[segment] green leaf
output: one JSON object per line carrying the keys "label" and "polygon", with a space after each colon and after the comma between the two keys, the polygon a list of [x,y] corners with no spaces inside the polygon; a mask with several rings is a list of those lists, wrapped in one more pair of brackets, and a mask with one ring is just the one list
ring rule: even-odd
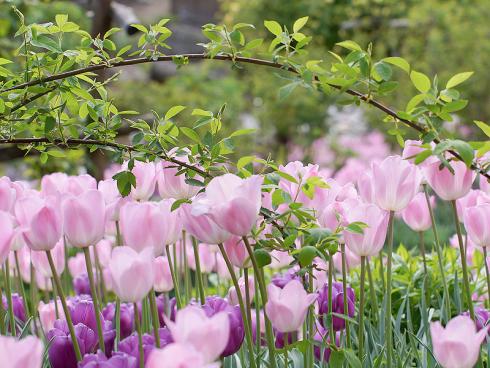
{"label": "green leaf", "polygon": [[417,89],[418,90],[423,93],[427,93],[431,87],[431,83],[429,78],[424,74],[420,72],[413,70],[410,74],[410,78],[412,82]]}
{"label": "green leaf", "polygon": [[468,102],[467,100],[457,100],[447,103],[442,109],[442,111],[448,113],[458,111],[463,109],[467,106]]}
{"label": "green leaf", "polygon": [[195,142],[198,143],[200,142],[200,138],[198,134],[193,129],[186,127],[180,127],[179,129],[182,133]]}
{"label": "green leaf", "polygon": [[263,267],[270,264],[272,260],[270,255],[266,250],[259,248],[260,249],[255,249],[253,253],[259,267]]}
{"label": "green leaf", "polygon": [[460,140],[453,140],[449,142],[451,143],[451,145],[459,154],[468,167],[471,165],[474,155],[474,151],[470,144],[464,141]]}
{"label": "green leaf", "polygon": [[336,45],[337,45],[344,48],[355,51],[362,51],[362,48],[355,42],[351,40],[347,40],[345,41],[344,41],[336,43]]}
{"label": "green leaf", "polygon": [[60,150],[51,150],[46,153],[50,156],[58,158],[62,158],[66,157],[66,155],[64,151]]}
{"label": "green leaf", "polygon": [[214,114],[210,111],[205,110],[201,109],[195,109],[192,111],[192,115],[199,116],[212,117],[213,115]]}
{"label": "green leaf", "polygon": [[374,65],[374,69],[375,71],[379,76],[382,80],[387,81],[391,78],[392,74],[392,70],[390,66],[382,62],[379,62]]}
{"label": "green leaf", "polygon": [[426,95],[427,94],[418,94],[411,98],[406,107],[406,111],[409,112],[412,110],[417,106],[425,99]]}
{"label": "green leaf", "polygon": [[171,212],[172,212],[179,208],[182,204],[186,203],[190,203],[192,202],[188,199],[184,198],[185,199],[179,199],[173,202],[171,206]]}
{"label": "green leaf", "polygon": [[313,260],[317,255],[317,249],[313,246],[308,245],[300,249],[299,253],[298,254],[298,260],[301,266],[304,267],[309,266]]}
{"label": "green leaf", "polygon": [[123,197],[124,197],[128,196],[131,191],[131,187],[136,187],[136,178],[132,172],[130,171],[121,171],[113,176],[113,179],[117,181],[117,186],[120,193]]}
{"label": "green leaf", "polygon": [[343,352],[348,363],[348,366],[352,368],[362,368],[362,366],[361,362],[354,352],[350,349],[348,349]]}
{"label": "green leaf", "polygon": [[140,24],[131,24],[131,27],[135,28],[140,31],[146,34],[148,33],[148,29],[144,26]]}
{"label": "green leaf", "polygon": [[408,73],[410,72],[410,64],[404,59],[400,57],[386,57],[388,58],[383,58],[382,61],[396,66]]}
{"label": "green leaf", "polygon": [[484,121],[479,121],[475,120],[474,123],[484,132],[487,137],[490,137],[490,126],[483,122]]}
{"label": "green leaf", "polygon": [[293,26],[293,30],[295,33],[302,29],[307,22],[309,18],[310,17],[306,16],[300,18],[295,21]]}
{"label": "green leaf", "polygon": [[4,58],[0,58],[0,65],[3,65],[13,63],[13,62],[9,60]]}
{"label": "green leaf", "polygon": [[473,74],[473,72],[461,72],[463,73],[459,73],[450,78],[446,85],[446,89],[449,89],[454,87],[462,83],[472,76]]}
{"label": "green leaf", "polygon": [[238,136],[251,134],[255,132],[257,130],[253,128],[249,128],[251,129],[241,129],[233,132],[229,137],[229,138]]}
{"label": "green leaf", "polygon": [[178,105],[172,107],[166,112],[165,116],[165,120],[168,120],[178,114],[186,108],[186,106]]}
{"label": "green leaf", "polygon": [[264,22],[264,26],[273,34],[277,36],[279,36],[282,32],[282,28],[281,26],[277,21],[265,20]]}
{"label": "green leaf", "polygon": [[425,150],[417,154],[414,161],[417,165],[423,162],[429,157],[432,155],[432,150],[428,149],[430,150]]}

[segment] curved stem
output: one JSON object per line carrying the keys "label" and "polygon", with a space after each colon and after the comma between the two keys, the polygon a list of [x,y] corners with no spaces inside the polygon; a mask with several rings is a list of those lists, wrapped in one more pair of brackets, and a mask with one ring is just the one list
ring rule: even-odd
{"label": "curved stem", "polygon": [[[244,325],[245,333],[246,340],[249,352],[249,361],[250,367],[255,368],[256,364],[254,357],[254,352],[253,348],[254,346],[252,337],[251,326],[249,322],[248,315],[247,311],[245,307],[243,298],[236,275],[232,265],[228,257],[224,248],[223,244],[218,244],[219,249],[222,255],[226,265],[236,291],[239,304],[240,310]],[[260,336],[257,336],[257,339],[260,340]]]}
{"label": "curved stem", "polygon": [[16,331],[15,316],[13,310],[13,303],[11,290],[10,271],[10,266],[8,256],[5,261],[4,274],[5,286],[7,302],[8,308],[10,329],[11,333],[12,336],[16,336]]}
{"label": "curved stem", "polygon": [[358,357],[361,362],[363,361],[364,353],[364,316],[365,282],[365,272],[366,256],[361,256],[361,265],[360,288],[359,312],[359,324],[358,328],[359,328],[358,332],[359,348]]}
{"label": "curved stem", "polygon": [[171,259],[170,245],[166,245],[165,250],[166,248],[166,253],[169,264],[170,271],[172,280],[174,287],[177,309],[181,309],[182,305],[179,291],[175,273],[174,270],[172,258]]}
{"label": "curved stem", "polygon": [[116,334],[114,346],[114,349],[117,353],[119,343],[121,340],[121,312],[121,303],[120,298],[116,296],[115,317],[115,326]]}
{"label": "curved stem", "polygon": [[348,314],[348,309],[347,286],[347,266],[346,257],[345,242],[340,244],[341,249],[342,265],[342,276],[343,294],[344,314],[346,318],[345,321],[346,341],[346,345],[349,349],[351,344],[350,337],[350,330],[349,321],[347,320]]}
{"label": "curved stem", "polygon": [[152,320],[154,335],[157,349],[158,347],[159,349],[161,345],[160,341],[159,328],[160,327],[159,316],[157,307],[156,302],[156,296],[154,288],[152,288],[148,296],[149,301],[152,315]]}
{"label": "curved stem", "polygon": [[198,245],[199,247],[197,240],[194,238],[192,238],[193,248],[194,253],[196,270],[196,274],[198,286],[200,300],[202,305],[206,304],[205,303],[205,296],[203,280],[200,263],[200,259]]}
{"label": "curved stem", "polygon": [[469,275],[466,262],[466,254],[464,246],[460,224],[455,200],[452,200],[451,202],[454,218],[457,236],[459,245],[461,262],[463,274],[463,281],[464,291],[466,296],[466,300],[470,315],[470,316],[474,321],[475,319],[474,309],[471,297],[471,292],[469,279]]}
{"label": "curved stem", "polygon": [[247,317],[249,325],[251,325],[251,307],[250,309],[251,303],[250,292],[248,276],[248,268],[244,268],[243,271],[244,271],[244,275],[245,295],[245,304],[247,315]]}
{"label": "curved stem", "polygon": [[376,296],[375,283],[374,285],[373,276],[371,270],[369,259],[367,259],[366,264],[366,268],[368,276],[369,287],[370,291],[371,306],[371,310],[375,318],[376,321],[378,317],[378,306]]}
{"label": "curved stem", "polygon": [[94,304],[95,316],[97,327],[98,338],[99,344],[99,349],[105,354],[105,347],[102,326],[100,318],[100,307],[99,307],[97,291],[93,272],[93,268],[90,256],[89,248],[84,246],[83,250],[85,258],[86,266],[90,284],[93,304]]}
{"label": "curved stem", "polygon": [[[434,212],[430,200],[427,184],[424,184],[423,187],[426,200],[428,207],[431,220],[431,225],[433,232],[438,261],[438,265],[443,285],[444,299],[446,303],[446,309],[445,313],[442,313],[443,320],[447,322],[451,314],[451,310],[449,294],[449,289],[448,289],[443,261],[443,254],[439,239],[438,232],[435,220]],[[429,305],[429,298],[427,302]]]}
{"label": "curved stem", "polygon": [[386,310],[385,333],[386,343],[387,363],[387,367],[390,368],[392,367],[393,339],[392,332],[392,320],[391,322],[392,314],[391,306],[392,280],[392,263],[393,241],[394,211],[390,211],[389,218],[388,230],[387,245],[388,245],[387,252],[387,268],[386,291]]}
{"label": "curved stem", "polygon": [[[53,259],[50,250],[47,250],[46,252],[48,260],[51,270],[53,279],[55,283],[62,306],[67,323],[76,357],[77,361],[81,361],[82,357],[78,341],[75,332],[70,312],[68,308],[64,294],[58,274],[57,274]],[[35,282],[33,279],[31,282]]]}
{"label": "curved stem", "polygon": [[[265,285],[264,277],[263,279],[262,275],[261,270],[257,263],[257,262],[250,244],[246,236],[243,236],[242,238],[245,245],[253,267],[255,276],[257,279],[261,296],[262,302],[264,308],[267,303],[268,297]],[[265,325],[266,331],[266,337],[269,353],[269,360],[271,368],[276,368],[275,347],[274,340],[274,336],[271,323],[269,319],[265,313],[264,314]],[[261,322],[258,320],[257,324]]]}
{"label": "curved stem", "polygon": [[139,360],[139,368],[144,368],[144,354],[142,336],[141,324],[139,316],[137,303],[133,303],[133,307],[135,312],[134,315],[135,323],[138,336],[138,340]]}

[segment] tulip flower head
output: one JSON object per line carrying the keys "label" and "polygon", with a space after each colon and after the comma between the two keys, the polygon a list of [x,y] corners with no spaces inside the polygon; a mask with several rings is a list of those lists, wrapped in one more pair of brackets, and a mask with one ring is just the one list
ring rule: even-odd
{"label": "tulip flower head", "polygon": [[19,340],[15,337],[0,336],[0,367],[19,368],[41,368],[43,361],[43,352],[44,350],[42,342],[37,337],[29,336]]}

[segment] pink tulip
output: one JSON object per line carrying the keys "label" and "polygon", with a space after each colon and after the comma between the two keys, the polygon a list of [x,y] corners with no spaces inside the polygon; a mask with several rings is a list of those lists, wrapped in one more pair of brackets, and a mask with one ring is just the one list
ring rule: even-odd
{"label": "pink tulip", "polygon": [[17,196],[17,193],[12,183],[9,178],[4,176],[0,178],[0,211],[10,212],[13,210],[15,201]]}
{"label": "pink tulip", "polygon": [[[50,278],[53,276],[47,256],[44,251],[36,251],[32,250],[31,253],[31,257],[32,263],[36,271],[41,275],[46,278]],[[61,238],[51,251],[51,253],[57,274],[61,275],[64,270],[65,266],[65,253],[63,241]]]}
{"label": "pink tulip", "polygon": [[172,211],[172,206],[175,201],[172,199],[166,199],[159,202],[159,208],[162,214],[163,221],[165,225],[164,227],[166,231],[164,245],[168,245],[173,244],[178,241],[182,233],[183,228],[181,216],[181,210],[179,209]]}
{"label": "pink tulip", "polygon": [[[134,160],[134,166],[131,171],[136,179],[136,187],[131,189],[131,196],[134,200],[143,201],[147,200],[154,194],[156,185],[156,168],[154,162],[145,162]],[[122,167],[125,171],[127,168],[127,163],[124,163]]]}
{"label": "pink tulip", "polygon": [[[234,286],[229,289],[227,297],[230,304],[234,305],[238,305],[239,303],[237,292],[235,287]],[[250,301],[252,304],[255,293],[255,287],[254,280],[252,276],[248,276],[248,285]],[[246,299],[245,301],[246,294],[246,288],[245,281],[243,277],[242,277],[238,280],[238,284],[243,298],[245,303]]]}
{"label": "pink tulip", "polygon": [[[180,169],[177,165],[172,162],[163,161],[157,165],[157,179],[159,195],[163,198],[169,198],[177,200],[180,199],[188,199],[195,196],[201,188],[198,186],[191,185],[185,182],[186,178],[184,174],[177,175]],[[183,162],[189,163],[187,156],[175,156],[176,159]],[[172,150],[168,154],[173,155]],[[200,180],[200,177],[195,178]]]}
{"label": "pink tulip", "polygon": [[464,213],[464,225],[469,237],[475,244],[479,246],[484,247],[490,246],[490,230],[489,226],[490,222],[490,204],[481,204],[473,207],[468,207]]}
{"label": "pink tulip", "polygon": [[351,251],[358,256],[372,256],[377,255],[384,245],[388,224],[388,213],[382,210],[375,205],[360,203],[358,206],[351,208],[351,210],[346,213],[346,217],[349,223],[356,222],[362,222],[367,225],[362,234],[357,233],[346,230],[343,233],[346,245],[349,249]]}
{"label": "pink tulip", "polygon": [[58,172],[47,175],[45,174],[41,180],[41,194],[45,197],[50,196],[54,196],[59,198],[67,192],[68,184],[68,176],[64,173]]}
{"label": "pink tulip", "polygon": [[174,322],[164,317],[166,323],[172,335],[173,340],[177,343],[188,345],[194,348],[202,354],[204,362],[208,363],[216,360],[221,354],[227,346],[229,334],[229,318],[227,312],[219,312],[208,318],[206,314],[201,308],[194,306],[188,306],[183,309],[178,311]]}
{"label": "pink tulip", "polygon": [[139,253],[129,247],[116,247],[113,251],[109,266],[112,278],[114,291],[123,302],[135,302],[139,301],[145,297],[153,286],[155,277],[154,272],[153,249],[146,248]]}
{"label": "pink tulip", "polygon": [[368,171],[366,172],[361,172],[358,178],[357,182],[357,186],[360,198],[367,203],[374,203],[374,193],[372,173]]}
{"label": "pink tulip", "polygon": [[[220,253],[216,253],[216,261],[215,270],[221,280],[231,280],[231,276],[229,272],[225,261],[223,257]],[[238,272],[238,269],[235,267],[233,267],[235,274]]]}
{"label": "pink tulip", "polygon": [[[360,265],[361,261],[360,257],[354,253],[348,248],[346,246],[345,250],[346,258],[346,264],[347,270],[349,270]],[[342,272],[342,256],[341,252],[338,252],[334,254],[333,259],[335,269],[339,272]]]}
{"label": "pink tulip", "polygon": [[105,226],[105,203],[101,192],[97,190],[91,189],[82,193],[76,197],[72,196],[66,199],[63,203],[64,227],[64,232],[69,243],[73,246],[78,248],[82,248],[94,245],[104,236]]}
{"label": "pink tulip", "polygon": [[77,196],[88,190],[93,190],[97,189],[97,183],[95,179],[91,176],[87,174],[80,175],[74,176],[69,176],[67,186],[67,192],[72,195]]}
{"label": "pink tulip", "polygon": [[379,164],[373,162],[372,169],[372,181],[374,196],[374,202],[382,209],[389,211],[399,211],[405,208],[419,190],[422,178],[420,171],[416,166],[404,160],[399,156],[389,156]]}
{"label": "pink tulip", "polygon": [[96,259],[95,255],[97,255],[97,261],[99,262],[100,266],[104,267],[107,266],[110,260],[113,246],[113,242],[108,239],[101,239],[95,246],[90,248],[91,259],[95,260]]}
{"label": "pink tulip", "polygon": [[[212,251],[210,245],[201,243],[198,246],[198,251],[200,260],[200,264],[201,272],[206,273],[210,273],[214,270],[216,263],[216,253]],[[193,249],[189,247],[187,250],[187,255],[189,269],[196,270],[196,265],[194,253]]]}
{"label": "pink tulip", "polygon": [[202,242],[209,244],[220,244],[227,240],[231,235],[230,233],[219,226],[212,220],[210,216],[204,214],[202,215],[194,215],[192,212],[192,206],[188,204],[181,205],[182,213],[182,217],[183,225],[186,231]]}
{"label": "pink tulip", "polygon": [[471,189],[465,196],[460,198],[456,200],[456,205],[459,221],[463,223],[463,217],[465,212],[467,208],[475,206],[479,204],[486,203],[490,203],[490,196],[481,190],[475,190]]}
{"label": "pink tulip", "polygon": [[[31,208],[32,212],[22,214],[20,223],[23,227],[24,231],[24,238],[29,248],[36,251],[49,250],[54,248],[56,244],[62,236],[62,231],[63,219],[58,205],[54,200],[52,196],[52,200],[48,199],[44,200],[34,200],[30,205],[20,206],[18,211],[16,206],[16,214],[22,212],[21,206],[24,210]],[[25,198],[25,201],[29,201],[34,198]],[[16,217],[19,221],[19,216]]]}
{"label": "pink tulip", "polygon": [[439,364],[444,368],[471,368],[476,364],[480,351],[480,347],[487,334],[488,326],[477,332],[475,324],[470,317],[460,315],[450,320],[445,328],[438,322],[432,322],[430,328],[431,335],[433,346],[433,353]]}
{"label": "pink tulip", "polygon": [[14,232],[12,217],[6,212],[0,210],[0,264],[3,264],[7,258],[9,253],[11,249],[11,243],[15,233]]}
{"label": "pink tulip", "polygon": [[154,349],[150,355],[145,368],[220,368],[220,363],[211,363],[205,362],[203,354],[202,354],[193,347],[187,344],[172,343],[161,349]]}
{"label": "pink tulip", "polygon": [[268,266],[273,269],[278,269],[283,268],[287,266],[294,261],[294,258],[286,251],[284,251],[274,250],[270,252],[271,258],[271,264]]}
{"label": "pink tulip", "polygon": [[23,233],[23,229],[21,227],[17,227],[14,229],[14,233],[12,237],[10,245],[12,251],[18,251],[24,247],[26,245]]}
{"label": "pink tulip", "polygon": [[466,164],[460,161],[452,161],[450,164],[454,171],[453,175],[446,167],[440,168],[441,164],[438,160],[425,166],[423,170],[428,183],[438,196],[444,200],[449,201],[458,199],[464,197],[470,190],[475,177],[474,172],[466,166]]}
{"label": "pink tulip", "polygon": [[241,268],[246,268],[251,267],[250,257],[244,244],[241,238],[236,236],[233,236],[224,242],[224,248],[227,255],[231,263],[235,266]]}
{"label": "pink tulip", "polygon": [[33,336],[28,336],[20,340],[15,337],[0,336],[0,367],[19,368],[41,368],[43,363],[43,354],[44,348],[41,340]]}
{"label": "pink tulip", "polygon": [[[19,262],[20,274],[24,282],[29,283],[31,282],[30,275],[31,258],[30,254],[31,252],[29,248],[27,247],[23,247],[17,251]],[[11,265],[15,265],[15,259],[13,259],[10,263]],[[10,258],[13,254],[12,251],[10,255]]]}
{"label": "pink tulip", "polygon": [[165,219],[158,204],[153,202],[129,202],[121,208],[120,226],[121,232],[124,242],[124,244],[138,251],[140,251],[146,248],[150,248],[158,255],[162,254],[163,248],[165,246],[167,233]]}
{"label": "pink tulip", "polygon": [[248,234],[257,221],[261,205],[261,185],[264,177],[259,176],[252,176],[246,179],[243,179],[233,174],[227,174],[214,178],[209,182],[204,195],[196,197],[192,207],[192,215],[197,216],[206,214],[210,216],[220,227],[229,232],[238,236],[244,236]]}
{"label": "pink tulip", "polygon": [[297,280],[292,279],[283,289],[276,286],[272,283],[268,285],[268,293],[269,299],[265,307],[265,311],[275,329],[283,333],[293,332],[298,330],[304,321],[308,308],[317,298],[317,294],[307,294],[302,284]]}
{"label": "pink tulip", "polygon": [[81,253],[78,253],[74,256],[69,258],[68,261],[68,269],[72,277],[74,278],[82,274],[87,273],[87,269],[86,267],[84,254],[80,252]]}
{"label": "pink tulip", "polygon": [[[402,154],[402,158],[412,163],[415,161],[415,156],[427,149],[423,147],[423,142],[419,140],[406,140]],[[437,159],[433,156],[428,156],[430,157],[423,161],[420,165],[423,166]],[[432,149],[436,146],[433,142],[430,145]]]}
{"label": "pink tulip", "polygon": [[98,182],[98,190],[102,193],[106,206],[106,218],[115,221],[119,220],[120,209],[123,204],[127,202],[127,199],[122,197],[117,187],[117,182],[113,179],[108,179]]}
{"label": "pink tulip", "polygon": [[[42,301],[39,302],[38,310],[40,321],[44,332],[46,333],[51,330],[54,326],[54,322],[58,319],[56,316],[56,308],[55,303],[52,299],[49,303],[45,303]],[[57,307],[60,318],[64,320],[65,318],[64,312],[60,300],[57,301],[58,304]]]}
{"label": "pink tulip", "polygon": [[[431,220],[429,210],[427,203],[426,198],[424,193],[419,192],[412,200],[406,208],[402,212],[402,217],[404,221],[413,231],[420,232],[428,230],[431,226]],[[432,196],[430,199],[432,208],[435,203],[435,198]]]}
{"label": "pink tulip", "polygon": [[154,287],[155,291],[160,292],[167,292],[173,289],[174,287],[171,275],[171,272],[168,260],[166,257],[161,256],[154,259],[154,264],[155,276]]}

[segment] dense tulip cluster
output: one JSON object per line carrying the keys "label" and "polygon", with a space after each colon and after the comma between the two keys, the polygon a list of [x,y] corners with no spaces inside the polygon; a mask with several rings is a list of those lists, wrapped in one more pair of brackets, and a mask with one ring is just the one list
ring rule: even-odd
{"label": "dense tulip cluster", "polygon": [[[59,172],[44,176],[37,191],[34,183],[12,182],[7,176],[0,179],[0,257],[5,273],[1,312],[8,316],[1,329],[0,345],[0,366],[41,367],[43,346],[37,337],[20,338],[21,328],[47,341],[47,358],[52,368],[135,367],[218,367],[230,357],[239,354],[254,368],[267,348],[269,363],[275,367],[279,348],[286,359],[298,340],[317,341],[304,353],[307,364],[328,362],[332,354],[331,343],[343,348],[356,344],[361,360],[365,353],[365,304],[373,314],[379,307],[376,293],[386,290],[385,334],[388,351],[392,345],[392,269],[393,223],[398,216],[420,237],[425,276],[429,278],[423,234],[434,226],[435,197],[428,195],[429,185],[440,199],[452,202],[458,232],[453,242],[461,251],[465,293],[470,293],[467,263],[476,263],[477,248],[485,255],[490,242],[490,200],[484,180],[480,190],[472,189],[474,174],[460,161],[451,162],[454,174],[432,158],[418,166],[413,163],[420,142],[408,141],[402,156],[371,157],[371,167],[363,161],[363,173],[341,169],[334,178],[317,166],[294,161],[280,167],[276,178],[259,175],[240,176],[229,173],[210,179],[204,189],[191,185],[170,162],[135,162],[131,170],[137,180],[128,197],[121,196],[111,176],[97,183],[90,175],[68,176]],[[444,368],[472,366],[479,357],[480,345],[486,335],[489,313],[481,306],[474,307],[471,295],[464,306],[468,312],[449,321],[445,329],[438,321],[430,325],[434,356]],[[278,242],[271,241],[284,229],[301,223],[309,215],[310,225]],[[376,267],[383,288],[375,287],[372,267]],[[459,225],[462,221],[468,235],[464,245]],[[369,277],[369,303],[366,303],[366,271]],[[359,319],[354,336],[352,319]],[[128,162],[119,170],[129,170]],[[386,259],[381,251],[387,245]],[[387,350],[388,366],[392,357]],[[490,286],[487,261],[485,267]],[[348,284],[355,279],[356,287]]]}

